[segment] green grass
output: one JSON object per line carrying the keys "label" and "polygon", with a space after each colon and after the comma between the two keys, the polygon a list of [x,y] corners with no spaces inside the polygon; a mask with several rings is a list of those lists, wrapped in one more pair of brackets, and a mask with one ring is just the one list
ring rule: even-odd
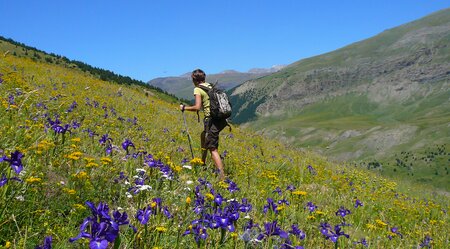
{"label": "green grass", "polygon": [[[292,144],[299,147],[312,149],[332,158],[338,158],[343,154],[356,152],[363,148],[363,153],[352,156],[348,159],[360,163],[372,161],[381,161],[385,166],[381,173],[393,178],[398,171],[394,171],[395,167],[391,166],[394,160],[393,155],[405,151],[413,153],[417,153],[431,146],[449,144],[450,130],[448,124],[450,120],[450,93],[444,91],[420,100],[401,103],[396,102],[379,104],[372,102],[364,95],[349,94],[307,106],[301,112],[287,111],[285,115],[277,116],[261,117],[249,126],[254,130],[264,130],[275,138],[285,138]],[[450,191],[450,183],[446,180],[447,174],[435,174],[435,170],[422,163],[414,163],[415,173],[401,174],[404,178],[424,182],[420,179],[434,179],[426,182],[435,187]],[[401,140],[393,147],[383,148],[383,144],[378,145],[370,136],[376,133],[386,133],[397,128],[400,135],[404,127],[415,127],[413,134],[407,133],[401,136]],[[433,162],[433,166],[442,170],[449,164],[444,160]],[[346,131],[355,131],[360,134],[347,138],[339,138]],[[368,146],[362,146],[363,142]],[[440,87],[439,83],[436,87]]]}
{"label": "green grass", "polygon": [[[0,248],[32,248],[43,243],[45,237],[52,237],[52,248],[87,248],[93,238],[81,238],[73,242],[68,241],[80,234],[80,225],[86,222],[85,233],[92,233],[99,223],[116,232],[108,242],[102,232],[92,235],[112,248],[274,248],[286,243],[287,235],[292,245],[308,248],[362,248],[357,242],[365,238],[370,248],[415,248],[428,236],[432,238],[432,247],[443,249],[449,240],[448,196],[423,189],[422,185],[391,181],[373,172],[367,172],[351,165],[332,163],[317,154],[295,149],[279,142],[237,127],[230,131],[226,128],[220,135],[220,153],[224,156],[225,170],[229,181],[219,181],[209,158],[206,167],[200,165],[198,158],[191,160],[189,145],[178,104],[164,96],[146,94],[144,88],[103,81],[77,69],[8,55],[0,60],[0,183]],[[200,156],[198,140],[202,127],[194,113],[186,113],[188,129],[193,139],[194,154]],[[338,224],[349,237],[340,236],[336,243],[324,236],[319,228],[326,223],[333,229]],[[292,234],[278,236],[264,227],[275,222],[280,231],[290,232],[294,224],[307,235],[303,239]],[[219,229],[211,219],[213,215],[231,220]],[[17,153],[23,154],[19,164],[23,165],[23,171],[9,161]],[[344,217],[335,214],[339,210],[350,210]],[[196,237],[197,228],[208,235]],[[122,224],[117,231],[111,219]],[[246,229],[250,221],[260,226]],[[97,208],[90,208],[88,202],[105,212],[98,214]],[[362,202],[364,206],[355,207],[356,199]],[[318,207],[314,210],[307,209],[311,203]],[[338,120],[346,120],[346,115],[338,116]],[[126,141],[131,141],[133,146],[126,147]],[[108,205],[109,209],[102,208],[100,203]],[[141,214],[148,213],[148,222]],[[105,134],[109,138],[100,142]],[[401,235],[392,232],[397,228]],[[319,116],[310,120],[322,120]]]}

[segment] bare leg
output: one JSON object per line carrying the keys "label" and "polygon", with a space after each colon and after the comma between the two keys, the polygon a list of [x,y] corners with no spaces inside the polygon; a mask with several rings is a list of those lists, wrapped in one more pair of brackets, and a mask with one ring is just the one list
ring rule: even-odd
{"label": "bare leg", "polygon": [[219,177],[221,181],[225,180],[225,176],[223,166],[223,164],[219,154],[217,148],[215,149],[210,149],[211,155],[211,157],[214,162],[216,166],[219,171]]}
{"label": "bare leg", "polygon": [[205,147],[205,131],[203,131],[200,136],[201,136],[201,146],[202,160],[204,164],[205,165],[206,165],[207,149]]}

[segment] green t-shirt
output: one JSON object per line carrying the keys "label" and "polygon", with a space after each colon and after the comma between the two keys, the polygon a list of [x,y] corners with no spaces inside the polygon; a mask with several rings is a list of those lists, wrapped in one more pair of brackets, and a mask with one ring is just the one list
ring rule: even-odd
{"label": "green t-shirt", "polygon": [[[194,90],[194,96],[199,94],[200,96],[201,94],[202,105],[205,117],[209,117],[210,115],[210,101],[207,92],[202,89],[198,87],[195,87]],[[211,88],[211,86],[210,84],[205,82],[206,83],[201,83],[200,85],[210,88]]]}

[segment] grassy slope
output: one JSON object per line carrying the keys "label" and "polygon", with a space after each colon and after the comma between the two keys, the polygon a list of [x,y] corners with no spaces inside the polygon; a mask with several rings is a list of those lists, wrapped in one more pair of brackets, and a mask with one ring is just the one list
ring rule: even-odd
{"label": "grassy slope", "polygon": [[[357,151],[362,148],[365,153],[353,157],[358,158],[357,163],[379,161],[385,166],[382,171],[385,175],[394,176],[401,172],[406,177],[421,181],[425,179],[435,179],[425,181],[436,187],[449,191],[448,172],[449,147],[450,127],[448,126],[450,114],[450,93],[445,91],[432,96],[400,105],[396,104],[379,104],[369,101],[366,96],[351,94],[319,103],[309,106],[299,113],[291,112],[283,117],[272,117],[266,118],[262,117],[250,126],[256,130],[264,130],[274,137],[286,139],[299,147],[315,149],[328,156],[338,158],[350,151]],[[382,148],[383,142],[378,146],[364,143],[370,136],[389,134],[389,130],[396,130],[400,127],[416,127],[413,135],[399,142],[394,147]],[[396,160],[402,152],[417,153],[416,157],[420,158],[425,155],[427,151],[437,146],[444,146],[446,154],[439,160],[430,163],[423,160],[415,160],[411,168],[403,169],[396,164]],[[357,135],[346,139],[338,137],[346,131],[358,131]],[[270,133],[271,130],[280,131]]]}
{"label": "grassy slope", "polygon": [[[209,195],[219,193],[229,200],[247,198],[254,208],[248,214],[242,213],[234,232],[207,229],[209,236],[205,241],[200,240],[201,247],[244,248],[245,244],[241,237],[244,232],[242,228],[250,219],[261,225],[276,220],[281,229],[288,231],[292,224],[297,224],[307,235],[306,239],[300,240],[290,236],[294,244],[312,248],[333,248],[334,243],[324,238],[318,227],[323,221],[335,225],[343,221],[335,213],[341,206],[351,210],[344,221],[353,225],[342,228],[351,238],[340,237],[338,246],[345,248],[355,246],[354,242],[365,237],[370,246],[376,248],[416,247],[428,235],[437,249],[448,243],[448,216],[449,200],[447,196],[425,191],[419,186],[413,186],[403,183],[398,184],[373,174],[350,167],[335,165],[316,155],[293,149],[235,127],[231,133],[226,130],[221,134],[221,152],[228,151],[225,157],[226,173],[242,190],[232,193],[227,190],[229,184],[217,181],[210,162],[207,168],[197,167],[195,162],[186,163],[194,167],[192,171],[182,167],[182,160],[190,157],[186,135],[183,131],[183,121],[175,103],[171,103],[155,95],[147,96],[140,86],[125,86],[103,81],[88,74],[59,65],[36,62],[30,59],[7,56],[0,59],[0,134],[0,154],[7,156],[16,151],[23,153],[24,172],[17,176],[6,161],[0,162],[1,175],[7,177],[20,177],[23,183],[11,180],[0,188],[0,247],[9,245],[13,248],[30,248],[42,243],[44,236],[52,236],[54,248],[86,247],[89,239],[82,239],[72,244],[67,240],[79,234],[78,227],[91,212],[83,203],[87,201],[107,203],[112,211],[119,208],[128,213],[130,223],[137,227],[137,234],[123,226],[120,232],[121,248],[167,247],[192,248],[196,243],[192,235],[180,236],[199,216],[192,211],[197,198],[192,189],[198,184],[197,179],[203,177],[212,183],[213,192],[207,189],[200,191],[206,202],[213,205]],[[158,210],[147,225],[141,225],[135,217],[137,210],[156,205],[151,199],[161,197],[162,202],[173,215],[174,219],[168,219]],[[163,179],[158,170],[149,168],[142,162],[150,153],[174,172],[174,180]],[[65,134],[56,134],[49,125],[48,118],[53,120],[58,116],[63,125],[79,123],[79,127],[73,127]],[[144,183],[153,188],[128,197],[130,187],[135,185],[133,177],[145,177]],[[283,241],[275,235],[260,242],[249,242],[264,248],[280,245]],[[193,114],[187,114],[188,127],[195,139],[201,128]],[[114,152],[109,156],[98,139],[108,133]],[[262,212],[268,198],[273,198],[278,208],[266,214]],[[128,150],[137,157],[128,156],[121,144],[129,138],[135,145]],[[309,201],[319,208],[311,213],[305,207]],[[365,206],[354,208],[355,198],[361,199]],[[120,171],[128,177],[129,185],[119,179]],[[394,227],[399,228],[403,238],[389,231]],[[198,140],[194,139],[195,154],[199,155]],[[291,192],[285,189],[291,183],[298,192]],[[290,205],[279,205],[278,200],[287,200]],[[278,186],[281,190],[281,196],[274,192]],[[221,233],[226,235],[220,244]],[[146,172],[139,174],[138,169],[142,169]]]}

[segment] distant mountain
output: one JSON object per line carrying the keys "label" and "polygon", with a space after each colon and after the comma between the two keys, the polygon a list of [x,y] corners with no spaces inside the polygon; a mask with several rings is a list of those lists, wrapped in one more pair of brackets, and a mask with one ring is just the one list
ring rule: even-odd
{"label": "distant mountain", "polygon": [[389,174],[402,174],[414,177],[421,181],[450,186],[448,182],[434,181],[441,176],[448,176],[450,157],[449,149],[450,143],[450,9],[445,9],[416,21],[385,31],[374,37],[322,55],[298,61],[271,75],[248,81],[232,90],[232,100],[235,113],[233,117],[233,122],[242,123],[264,134],[287,141],[299,147],[310,147],[336,160],[355,160],[366,163],[367,168],[378,168]]}
{"label": "distant mountain", "polygon": [[[256,68],[252,69],[247,72],[241,72],[234,70],[226,70],[216,74],[207,74],[207,82],[213,83],[218,82],[218,86],[226,90],[228,90],[241,84],[246,81],[259,78],[270,74],[278,71],[284,67],[283,65],[277,65],[267,69],[261,68]],[[165,77],[156,78],[149,81],[148,84],[162,89],[178,97],[189,100],[193,98],[193,87],[191,77],[190,78],[191,73],[189,72],[179,76]]]}

